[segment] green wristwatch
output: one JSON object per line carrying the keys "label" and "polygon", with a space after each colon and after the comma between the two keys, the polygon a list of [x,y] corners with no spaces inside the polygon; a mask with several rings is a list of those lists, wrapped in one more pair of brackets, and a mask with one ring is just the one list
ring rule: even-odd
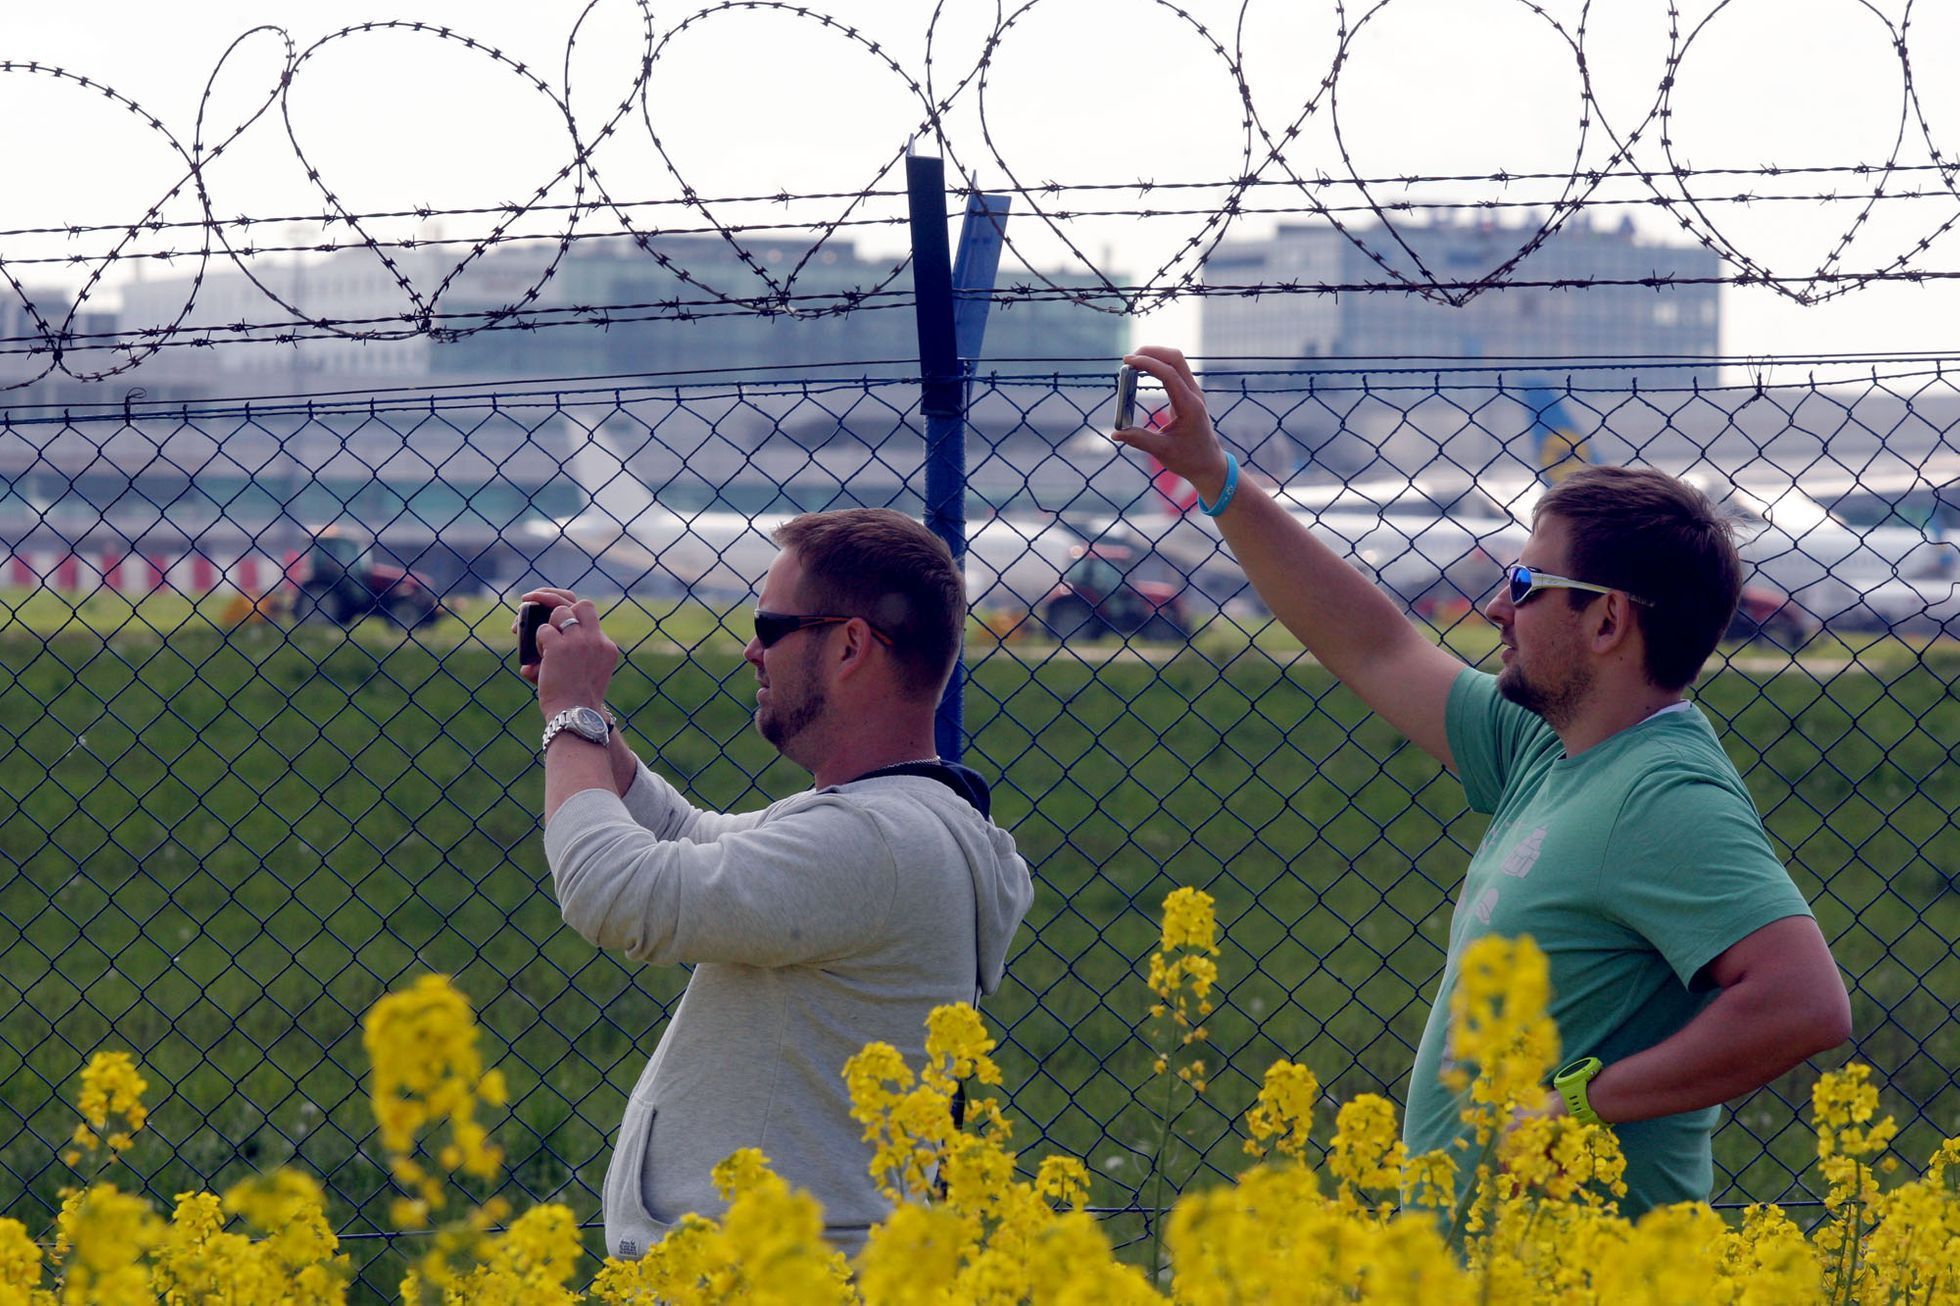
{"label": "green wristwatch", "polygon": [[1590,1104],[1587,1091],[1589,1083],[1604,1068],[1598,1057],[1587,1057],[1571,1063],[1556,1073],[1551,1084],[1563,1099],[1572,1118],[1587,1124],[1604,1124]]}

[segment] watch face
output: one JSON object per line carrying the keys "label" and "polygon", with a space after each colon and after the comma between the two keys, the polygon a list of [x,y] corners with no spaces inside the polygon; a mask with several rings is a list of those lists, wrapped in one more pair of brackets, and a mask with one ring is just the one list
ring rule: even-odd
{"label": "watch face", "polygon": [[608,734],[608,727],[604,716],[595,709],[588,707],[575,708],[569,724],[574,731],[593,742],[605,742]]}

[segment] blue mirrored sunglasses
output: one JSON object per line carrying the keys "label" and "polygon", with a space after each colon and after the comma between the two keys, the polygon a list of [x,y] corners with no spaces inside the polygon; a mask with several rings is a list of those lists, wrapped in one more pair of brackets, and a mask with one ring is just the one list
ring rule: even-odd
{"label": "blue mirrored sunglasses", "polygon": [[[1615,593],[1615,588],[1544,573],[1520,563],[1511,565],[1505,569],[1509,600],[1514,607],[1521,606],[1538,593],[1550,589],[1567,589],[1602,594]],[[1645,606],[1653,606],[1649,600],[1627,593],[1632,602]]]}

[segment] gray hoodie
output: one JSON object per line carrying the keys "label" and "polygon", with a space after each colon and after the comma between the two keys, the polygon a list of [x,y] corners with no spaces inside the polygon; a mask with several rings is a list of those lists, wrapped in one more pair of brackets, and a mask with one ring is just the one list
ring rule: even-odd
{"label": "gray hoodie", "polygon": [[889,1209],[867,1171],[872,1151],[849,1116],[843,1062],[870,1041],[888,1042],[919,1066],[929,1009],[995,990],[1002,977],[1009,941],[1033,899],[1030,876],[1010,837],[944,783],[914,775],[878,777],[798,794],[754,813],[722,814],[697,810],[644,764],[624,800],[605,788],[580,791],[560,806],[545,830],[545,848],[564,920],[587,939],[640,961],[694,964],[694,973],[627,1105],[603,1191],[607,1248],[615,1256],[641,1256],[688,1211],[716,1216],[725,1208],[711,1182],[710,1169],[740,1147],[759,1146],[778,1174],[823,1202],[828,1238],[850,1252]]}

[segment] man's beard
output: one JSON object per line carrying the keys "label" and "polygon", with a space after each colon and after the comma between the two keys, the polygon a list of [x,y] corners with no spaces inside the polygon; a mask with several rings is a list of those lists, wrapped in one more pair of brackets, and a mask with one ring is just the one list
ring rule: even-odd
{"label": "man's beard", "polygon": [[801,700],[786,708],[776,707],[768,712],[757,710],[756,725],[759,732],[778,752],[785,753],[789,744],[818,721],[827,711],[827,695],[820,683],[819,672],[821,656],[813,652],[799,668],[799,677],[807,688]]}
{"label": "man's beard", "polygon": [[757,728],[764,738],[780,752],[786,752],[787,745],[821,718],[827,709],[827,698],[821,689],[814,689],[788,711],[775,710],[757,715]]}
{"label": "man's beard", "polygon": [[1500,671],[1496,686],[1503,697],[1541,717],[1555,729],[1561,728],[1575,716],[1580,705],[1592,689],[1593,679],[1588,669],[1578,669],[1563,684],[1553,687],[1537,684],[1527,678],[1520,663],[1515,661]]}

